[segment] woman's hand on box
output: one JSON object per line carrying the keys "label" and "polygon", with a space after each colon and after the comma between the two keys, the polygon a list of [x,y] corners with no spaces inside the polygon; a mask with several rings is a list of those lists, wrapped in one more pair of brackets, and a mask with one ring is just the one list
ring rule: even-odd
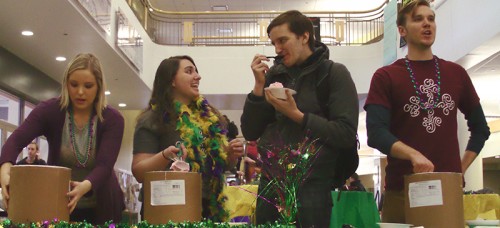
{"label": "woman's hand on box", "polygon": [[87,180],[82,181],[84,182],[71,181],[70,183],[71,191],[67,193],[67,197],[68,196],[70,201],[68,205],[69,210],[70,208],[70,214],[74,210],[80,198],[91,190],[92,186],[91,182]]}
{"label": "woman's hand on box", "polygon": [[2,191],[2,198],[4,209],[7,210],[8,208],[8,204],[10,197],[9,193],[10,175],[10,169],[12,166],[13,165],[9,162],[5,163],[1,166],[0,176],[0,179]]}

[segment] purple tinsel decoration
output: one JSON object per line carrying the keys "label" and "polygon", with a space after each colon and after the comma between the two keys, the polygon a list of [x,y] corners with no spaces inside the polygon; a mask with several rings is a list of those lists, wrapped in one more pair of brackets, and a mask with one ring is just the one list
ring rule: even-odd
{"label": "purple tinsel decoration", "polygon": [[228,132],[228,130],[227,129],[223,129],[222,131],[221,129],[221,134],[222,134],[226,135]]}
{"label": "purple tinsel decoration", "polygon": [[213,171],[213,175],[216,176],[222,175],[223,171],[223,168],[220,166],[216,166],[214,170]]}
{"label": "purple tinsel decoration", "polygon": [[208,102],[204,97],[203,99],[200,106],[201,106],[201,111],[202,109],[201,116],[204,117],[208,117],[208,111],[209,113],[208,106]]}
{"label": "purple tinsel decoration", "polygon": [[267,158],[271,158],[275,157],[275,154],[273,152],[269,151],[267,151]]}

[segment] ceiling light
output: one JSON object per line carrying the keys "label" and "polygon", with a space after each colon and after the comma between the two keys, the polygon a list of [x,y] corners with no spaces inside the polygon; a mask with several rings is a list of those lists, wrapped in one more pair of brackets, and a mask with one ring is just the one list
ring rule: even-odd
{"label": "ceiling light", "polygon": [[128,106],[124,103],[119,103],[118,106],[121,107],[125,107]]}
{"label": "ceiling light", "polygon": [[106,92],[105,90],[105,95],[110,95],[111,93],[108,89]]}
{"label": "ceiling light", "polygon": [[56,57],[57,62],[58,61],[62,61],[60,62],[66,61],[66,58],[62,56],[60,56]]}
{"label": "ceiling light", "polygon": [[22,30],[22,35],[27,36],[32,36],[35,34],[31,31],[27,30],[23,31]]}
{"label": "ceiling light", "polygon": [[211,7],[212,9],[212,11],[228,11],[228,6],[226,5],[215,5]]}

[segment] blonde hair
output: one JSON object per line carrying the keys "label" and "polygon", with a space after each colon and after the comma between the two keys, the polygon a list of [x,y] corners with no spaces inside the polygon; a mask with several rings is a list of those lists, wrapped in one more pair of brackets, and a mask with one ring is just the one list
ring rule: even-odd
{"label": "blonde hair", "polygon": [[425,6],[430,7],[430,3],[426,0],[410,0],[403,4],[402,8],[398,11],[397,20],[397,26],[405,26],[406,24],[406,15],[411,14],[413,15],[417,7],[421,6]]}
{"label": "blonde hair", "polygon": [[106,89],[106,86],[100,62],[97,57],[92,54],[88,53],[82,53],[75,56],[73,60],[69,64],[65,71],[61,89],[61,97],[60,106],[61,110],[66,109],[70,106],[71,102],[68,92],[68,80],[70,75],[74,72],[78,70],[82,70],[89,69],[95,77],[97,84],[98,88],[95,100],[94,101],[94,109],[100,121],[103,121],[103,117],[102,112],[105,108],[107,104],[106,97],[104,93]]}

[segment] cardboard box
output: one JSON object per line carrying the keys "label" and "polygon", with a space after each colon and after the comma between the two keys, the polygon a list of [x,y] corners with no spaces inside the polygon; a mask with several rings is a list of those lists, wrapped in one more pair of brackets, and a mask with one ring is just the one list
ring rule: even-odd
{"label": "cardboard box", "polygon": [[8,218],[17,223],[24,223],[50,221],[56,218],[62,221],[69,221],[69,210],[68,206],[69,200],[66,195],[69,191],[70,187],[71,169],[63,167],[51,166],[27,165],[21,166],[12,166],[10,173],[10,185],[9,189],[10,197],[8,211]]}
{"label": "cardboard box", "polygon": [[462,177],[461,173],[439,173],[422,173],[405,176],[405,213],[406,223],[416,226],[423,226],[426,228],[464,228],[463,194]]}
{"label": "cardboard box", "polygon": [[146,220],[151,224],[165,224],[171,221],[175,222],[194,221],[201,221],[202,217],[202,183],[201,174],[196,172],[155,171],[146,173],[144,180],[144,220]]}

